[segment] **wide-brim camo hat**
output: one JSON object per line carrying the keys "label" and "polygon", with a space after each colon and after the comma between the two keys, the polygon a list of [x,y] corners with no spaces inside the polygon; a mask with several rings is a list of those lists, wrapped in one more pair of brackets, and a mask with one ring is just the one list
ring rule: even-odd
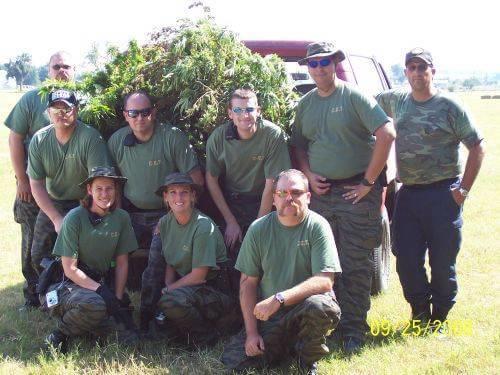
{"label": "wide-brim camo hat", "polygon": [[332,56],[332,58],[335,58],[335,62],[340,62],[345,59],[345,55],[343,51],[335,47],[332,43],[328,42],[314,42],[308,45],[307,50],[306,57],[298,61],[298,65],[306,65],[308,60],[311,58],[323,57]]}
{"label": "wide-brim camo hat", "polygon": [[202,187],[194,183],[190,175],[186,173],[175,172],[168,175],[165,179],[164,183],[155,192],[158,196],[162,197],[164,191],[171,185],[188,185],[198,193],[202,193]]}
{"label": "wide-brim camo hat", "polygon": [[127,178],[119,175],[116,172],[114,167],[109,167],[100,166],[96,167],[93,167],[90,172],[88,178],[79,184],[80,188],[90,183],[96,178],[101,177],[105,177],[114,179],[118,181],[119,182],[125,183],[127,180]]}

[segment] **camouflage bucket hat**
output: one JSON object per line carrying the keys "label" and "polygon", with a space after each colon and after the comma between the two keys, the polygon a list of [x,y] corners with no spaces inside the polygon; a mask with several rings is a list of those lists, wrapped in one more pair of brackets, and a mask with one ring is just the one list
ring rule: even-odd
{"label": "camouflage bucket hat", "polygon": [[415,59],[413,58],[419,59],[423,61],[427,64],[431,66],[433,65],[433,60],[432,56],[429,51],[419,47],[415,48],[414,48],[406,54],[405,59],[405,65],[407,65],[411,59]]}
{"label": "camouflage bucket hat", "polygon": [[335,48],[333,44],[328,42],[315,42],[308,45],[307,50],[306,57],[298,61],[298,65],[306,65],[309,58],[313,58],[331,56],[336,58],[336,62],[340,62],[345,59],[345,55],[343,51],[337,48]]}
{"label": "camouflage bucket hat", "polygon": [[114,167],[107,167],[99,166],[97,167],[93,167],[90,172],[88,178],[79,184],[80,188],[92,182],[92,180],[98,177],[104,177],[111,178],[123,183],[127,181],[127,177],[119,176],[116,172]]}
{"label": "camouflage bucket hat", "polygon": [[162,197],[163,192],[171,185],[188,185],[198,193],[202,192],[201,186],[195,184],[190,175],[186,173],[175,172],[168,175],[165,179],[164,183],[155,192],[158,196]]}

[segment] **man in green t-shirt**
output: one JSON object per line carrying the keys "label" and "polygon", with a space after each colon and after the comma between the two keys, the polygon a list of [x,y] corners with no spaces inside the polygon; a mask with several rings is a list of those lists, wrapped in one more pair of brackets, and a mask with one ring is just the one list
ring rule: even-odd
{"label": "man in green t-shirt", "polygon": [[[224,223],[219,223],[223,230],[225,242],[232,260],[236,260],[237,250],[248,227],[254,220],[269,213],[272,208],[272,187],[273,179],[278,173],[291,167],[287,143],[286,135],[279,127],[268,121],[261,118],[256,94],[250,89],[238,89],[232,94],[228,108],[228,115],[231,121],[220,126],[212,132],[207,142],[207,155],[206,176],[207,186],[213,200],[224,218]],[[238,286],[239,274],[235,274],[235,285]]]}
{"label": "man in green t-shirt", "polygon": [[123,106],[123,115],[129,126],[124,127],[115,132],[108,141],[108,147],[115,164],[119,169],[122,175],[128,178],[128,182],[123,193],[122,206],[131,216],[132,224],[141,248],[149,248],[153,246],[161,248],[161,242],[158,233],[153,233],[158,221],[166,212],[162,199],[155,194],[156,188],[162,184],[166,176],[173,172],[187,172],[198,186],[203,186],[204,182],[196,154],[187,137],[181,130],[169,124],[160,123],[156,119],[156,109],[149,94],[144,91],[136,91],[125,96]]}
{"label": "man in green t-shirt", "polygon": [[341,271],[333,234],[327,221],[316,213],[308,209],[311,196],[306,176],[298,170],[291,169],[280,173],[273,185],[275,211],[255,221],[250,227],[245,237],[235,266],[241,272],[240,293],[240,303],[246,327],[226,345],[221,361],[230,369],[240,371],[248,367],[257,367],[274,364],[293,352],[299,358],[299,366],[311,373],[315,373],[316,362],[329,353],[325,336],[334,329],[340,318],[340,310],[332,290],[335,274]]}
{"label": "man in green t-shirt", "polygon": [[299,64],[308,65],[308,70],[317,87],[302,97],[297,106],[295,119],[292,129],[292,151],[300,168],[308,178],[312,190],[311,207],[329,221],[336,239],[343,272],[336,285],[336,291],[342,311],[342,317],[338,328],[344,349],[349,354],[361,349],[368,327],[366,319],[370,304],[370,293],[373,268],[372,256],[374,249],[381,245],[382,229],[381,204],[382,188],[378,178],[387,161],[390,149],[395,137],[394,129],[390,120],[373,98],[360,92],[357,88],[337,79],[335,75],[336,64],[345,58],[345,54],[330,43],[320,42],[308,45],[306,58],[300,60]]}
{"label": "man in green t-shirt", "polygon": [[[71,210],[65,217],[53,250],[53,254],[60,257],[64,274],[66,278],[48,287],[47,293],[40,296],[43,303],[49,310],[50,316],[56,318],[57,327],[45,340],[47,345],[62,351],[66,351],[69,337],[88,335],[98,336],[108,333],[114,325],[109,317],[114,316],[116,323],[122,323],[129,332],[119,336],[129,341],[138,338],[129,308],[130,301],[125,291],[128,269],[128,254],[138,247],[128,214],[123,210],[116,207],[116,198],[119,184],[125,182],[125,178],[117,175],[113,167],[93,167],[86,179],[78,185],[86,189],[87,195],[80,206]],[[114,263],[114,278],[109,278],[108,272]]]}
{"label": "man in green t-shirt", "polygon": [[[454,303],[457,296],[456,259],[461,243],[462,211],[464,202],[479,172],[484,154],[484,141],[468,113],[458,101],[448,94],[440,91],[433,84],[435,69],[431,53],[421,48],[415,48],[405,55],[405,73],[412,91],[391,90],[378,95],[377,99],[388,115],[392,116],[397,130],[396,151],[399,178],[403,184],[398,194],[393,219],[394,250],[397,261],[397,270],[406,300],[410,303],[415,324],[428,328],[434,326],[441,327]],[[459,155],[459,144],[464,143],[468,151],[468,157],[462,177]],[[424,266],[427,249],[431,273],[430,282]]]}
{"label": "man in green t-shirt", "polygon": [[[9,145],[11,160],[17,183],[17,189],[14,207],[14,218],[21,226],[21,233],[22,241],[21,245],[22,271],[25,281],[23,289],[25,301],[23,308],[28,309],[39,305],[39,301],[35,291],[38,277],[33,267],[31,257],[31,249],[36,218],[39,209],[32,195],[28,176],[26,172],[29,142],[34,133],[50,123],[47,111],[47,101],[43,100],[38,89],[34,89],[23,95],[5,120],[5,125],[10,129],[9,140]],[[64,81],[74,80],[74,67],[72,58],[65,52],[60,51],[50,56],[48,67],[48,78]]]}
{"label": "man in green t-shirt", "polygon": [[50,250],[45,245],[48,240],[60,231],[64,215],[71,209],[77,206],[80,199],[84,197],[84,189],[77,184],[86,177],[93,166],[105,166],[110,164],[110,160],[105,143],[97,130],[77,120],[78,110],[78,102],[74,93],[67,90],[55,90],[48,95],[48,113],[52,123],[34,134],[29,146],[28,173],[33,196],[40,209],[36,219],[31,253],[32,261],[36,271],[40,272],[42,258],[50,256]]}

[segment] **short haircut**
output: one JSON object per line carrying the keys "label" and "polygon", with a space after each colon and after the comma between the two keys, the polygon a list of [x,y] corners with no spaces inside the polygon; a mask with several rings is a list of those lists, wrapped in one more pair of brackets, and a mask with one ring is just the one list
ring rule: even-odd
{"label": "short haircut", "polygon": [[252,89],[248,88],[238,88],[233,92],[229,101],[228,107],[232,109],[232,100],[235,99],[250,99],[255,98],[255,100],[258,104],[258,99],[256,94]]}
{"label": "short haircut", "polygon": [[61,50],[62,51],[58,51],[51,55],[49,59],[49,66],[54,58],[58,56],[61,57],[65,57],[69,59],[70,60],[72,60],[72,58],[71,54],[65,51]]}
{"label": "short haircut", "polygon": [[276,191],[279,180],[284,177],[289,178],[293,176],[297,176],[300,180],[301,179],[304,185],[307,192],[309,191],[309,183],[307,178],[304,173],[299,170],[295,169],[289,169],[279,173],[274,179],[273,184],[273,190]]}
{"label": "short haircut", "polygon": [[140,89],[127,94],[123,97],[123,110],[125,110],[127,103],[130,98],[131,97],[135,95],[140,95],[144,96],[149,100],[152,107],[154,107],[154,103],[153,99],[149,93],[144,90]]}

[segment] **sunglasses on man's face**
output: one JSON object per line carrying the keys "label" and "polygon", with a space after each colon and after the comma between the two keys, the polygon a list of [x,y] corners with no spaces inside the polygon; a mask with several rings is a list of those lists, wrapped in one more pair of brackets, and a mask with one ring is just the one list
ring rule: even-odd
{"label": "sunglasses on man's face", "polygon": [[418,71],[420,73],[421,73],[425,72],[430,65],[429,65],[425,63],[422,63],[418,64],[410,64],[405,68],[410,72]]}
{"label": "sunglasses on man's face", "polygon": [[253,112],[257,109],[254,107],[249,107],[243,108],[239,107],[236,107],[232,108],[232,110],[235,114],[239,115],[244,113],[248,113],[248,114]]}
{"label": "sunglasses on man's face", "polygon": [[150,116],[152,113],[152,109],[151,107],[140,110],[133,109],[129,110],[125,110],[125,111],[130,118],[135,118],[139,116],[139,114],[142,115],[143,118],[146,117]]}
{"label": "sunglasses on man's face", "polygon": [[71,68],[71,65],[60,64],[56,64],[51,67],[55,70],[59,70],[62,69],[67,70]]}
{"label": "sunglasses on man's face", "polygon": [[300,197],[308,191],[298,190],[276,190],[275,193],[278,197],[283,199],[288,197],[289,195],[294,199],[296,199]]}
{"label": "sunglasses on man's face", "polygon": [[74,107],[58,108],[50,107],[49,109],[50,113],[51,113],[58,116],[62,116],[70,114]]}
{"label": "sunglasses on man's face", "polygon": [[312,68],[317,68],[318,66],[325,67],[331,64],[332,60],[331,58],[324,58],[320,60],[309,60],[308,62],[308,66]]}

